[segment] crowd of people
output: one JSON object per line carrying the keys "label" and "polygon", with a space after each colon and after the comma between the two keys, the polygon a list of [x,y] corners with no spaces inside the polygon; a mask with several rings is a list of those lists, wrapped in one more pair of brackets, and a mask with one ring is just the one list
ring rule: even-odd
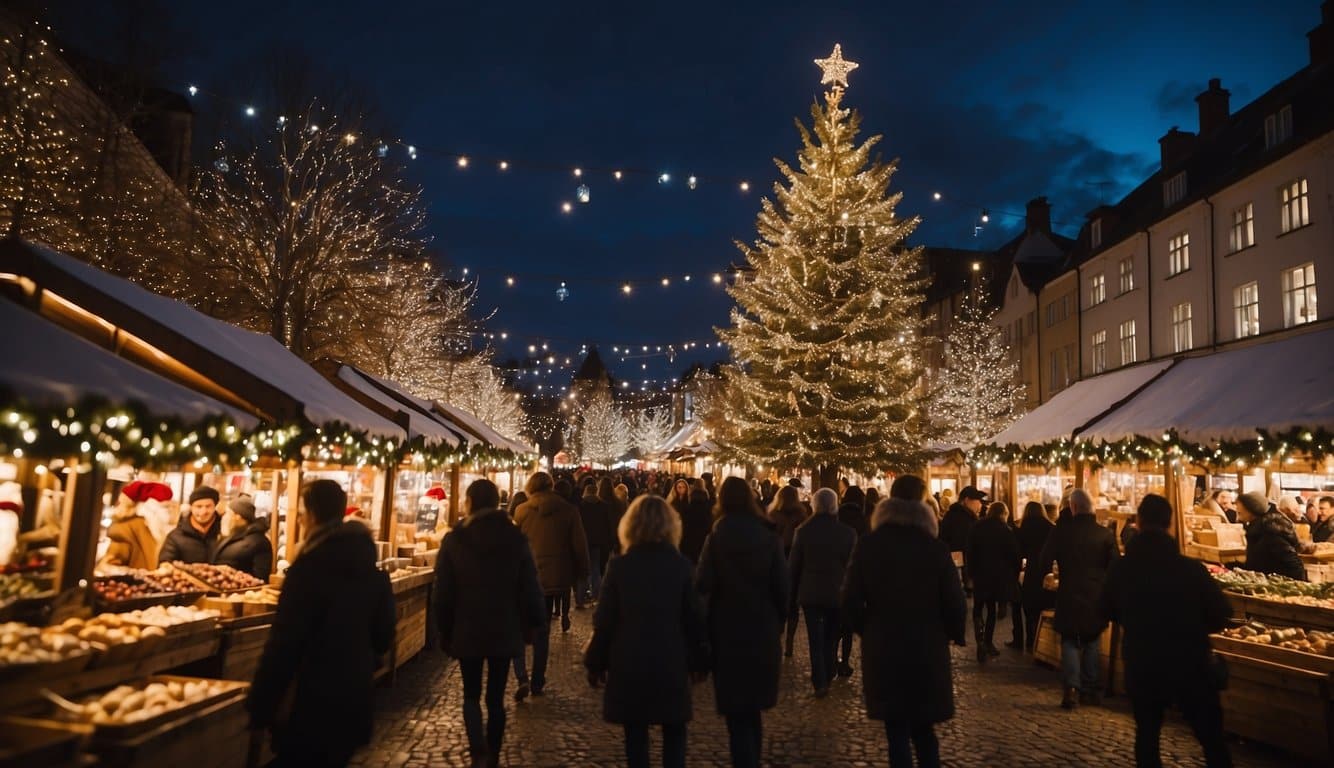
{"label": "crowd of people", "polygon": [[[1097,522],[1089,494],[1072,489],[1055,510],[1030,502],[1016,524],[1005,504],[972,487],[934,498],[916,476],[900,476],[884,500],[847,482],[802,497],[801,483],[756,483],[729,477],[716,489],[711,479],[580,474],[557,478],[538,472],[508,506],[509,515],[531,546],[531,577],[468,581],[490,597],[469,608],[445,587],[436,593],[446,647],[456,658],[480,652],[452,644],[447,627],[479,625],[473,611],[509,611],[505,640],[486,652],[488,726],[480,726],[481,658],[464,663],[464,706],[476,766],[498,765],[509,660],[520,671],[516,698],[544,695],[548,636],[557,620],[568,629],[568,604],[595,604],[593,635],[584,657],[590,685],[603,689],[604,719],[624,728],[627,765],[648,765],[649,727],[660,726],[665,766],[685,765],[691,685],[712,677],[716,708],[726,721],[733,766],[760,765],[763,712],[776,705],[783,656],[790,656],[800,617],[805,620],[813,695],[823,698],[837,678],[852,675],[852,635],[860,635],[863,693],[868,716],[884,723],[891,766],[940,765],[934,725],[954,715],[950,644],[965,646],[969,595],[977,660],[984,665],[1001,653],[992,641],[999,621],[1010,615],[1014,651],[1032,651],[1040,612],[1053,607],[1062,649],[1062,708],[1101,704],[1100,644],[1111,620],[1123,624],[1137,722],[1137,764],[1155,765],[1163,711],[1176,703],[1186,712],[1212,766],[1229,765],[1206,635],[1226,624],[1228,606],[1203,567],[1166,548],[1171,509],[1160,496],[1146,497],[1124,562],[1113,532]],[[454,542],[438,565],[442,586],[470,571]],[[487,496],[479,509],[469,489],[470,515],[508,516]],[[531,683],[522,672],[527,654],[510,652],[527,644],[534,648]],[[1170,614],[1166,639],[1151,627]]]}

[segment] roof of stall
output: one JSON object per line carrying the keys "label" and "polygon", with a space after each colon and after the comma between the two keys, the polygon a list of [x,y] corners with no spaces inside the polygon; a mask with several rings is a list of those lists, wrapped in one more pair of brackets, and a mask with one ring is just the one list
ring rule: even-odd
{"label": "roof of stall", "polygon": [[507,450],[519,455],[529,455],[535,452],[532,446],[505,437],[475,416],[460,408],[438,400],[433,403],[437,411],[471,436],[469,440],[474,439],[500,450]]}
{"label": "roof of stall", "polygon": [[1124,404],[1079,431],[1079,439],[1113,442],[1137,435],[1154,438],[1174,428],[1180,440],[1204,444],[1255,438],[1259,429],[1272,433],[1293,429],[1334,428],[1334,325],[1311,331],[1182,360]]}
{"label": "roof of stall", "polygon": [[39,245],[8,240],[0,245],[0,264],[4,270],[32,279],[41,290],[48,290],[136,336],[232,392],[280,423],[295,421],[302,417],[318,427],[339,422],[377,437],[401,439],[405,430],[352,399],[270,336],[250,331],[201,313],[183,303],[152,292],[136,284]]}
{"label": "roof of stall", "polygon": [[339,364],[335,374],[338,380],[385,408],[401,413],[407,417],[409,438],[422,437],[430,444],[457,447],[461,442],[459,433],[444,421],[442,417],[434,413],[429,402],[413,396],[399,385],[376,377],[348,364]]}
{"label": "roof of stall", "polygon": [[254,427],[258,422],[253,416],[175,383],[107,351],[36,314],[8,301],[0,301],[0,326],[6,330],[6,365],[0,369],[0,385],[7,393],[32,406],[61,407],[75,405],[85,398],[96,397],[118,406],[137,405],[156,418],[176,418],[193,424],[224,415],[243,430]]}
{"label": "roof of stall", "polygon": [[983,442],[1002,447],[1012,446],[1029,447],[1064,438],[1072,438],[1075,433],[1135,394],[1173,365],[1174,360],[1162,360],[1120,369],[1075,383],[1021,418],[990,439]]}

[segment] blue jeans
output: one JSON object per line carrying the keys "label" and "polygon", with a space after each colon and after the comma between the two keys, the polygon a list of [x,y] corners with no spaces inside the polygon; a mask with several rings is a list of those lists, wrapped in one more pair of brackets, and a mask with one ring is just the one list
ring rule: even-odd
{"label": "blue jeans", "polygon": [[[531,679],[532,689],[535,694],[542,692],[545,686],[550,642],[551,616],[562,607],[562,598],[560,594],[546,596],[547,619],[542,626],[536,629],[533,644],[533,659]],[[565,594],[566,600],[565,605],[568,606],[568,589]]]}
{"label": "blue jeans", "polygon": [[810,654],[812,686],[817,690],[828,688],[834,675],[840,628],[836,608],[806,605],[802,607],[806,624]]}
{"label": "blue jeans", "polygon": [[1061,668],[1064,688],[1073,688],[1085,694],[1100,693],[1100,641],[1101,633],[1091,636],[1061,635]]}

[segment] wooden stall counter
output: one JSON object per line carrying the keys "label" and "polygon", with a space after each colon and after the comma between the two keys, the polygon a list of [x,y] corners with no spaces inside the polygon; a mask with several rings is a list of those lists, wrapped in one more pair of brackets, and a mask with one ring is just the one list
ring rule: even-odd
{"label": "wooden stall counter", "polygon": [[428,611],[434,574],[430,569],[410,569],[394,573],[391,577],[391,586],[395,597],[396,637],[391,659],[392,669],[397,669],[421,652],[426,646]]}

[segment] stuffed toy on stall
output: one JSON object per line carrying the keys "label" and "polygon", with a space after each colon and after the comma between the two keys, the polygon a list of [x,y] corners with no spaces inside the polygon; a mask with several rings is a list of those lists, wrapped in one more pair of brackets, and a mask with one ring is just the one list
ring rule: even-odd
{"label": "stuffed toy on stall", "polygon": [[0,565],[8,565],[15,555],[18,543],[18,533],[20,525],[20,516],[24,509],[21,486],[16,482],[11,481],[0,484]]}

